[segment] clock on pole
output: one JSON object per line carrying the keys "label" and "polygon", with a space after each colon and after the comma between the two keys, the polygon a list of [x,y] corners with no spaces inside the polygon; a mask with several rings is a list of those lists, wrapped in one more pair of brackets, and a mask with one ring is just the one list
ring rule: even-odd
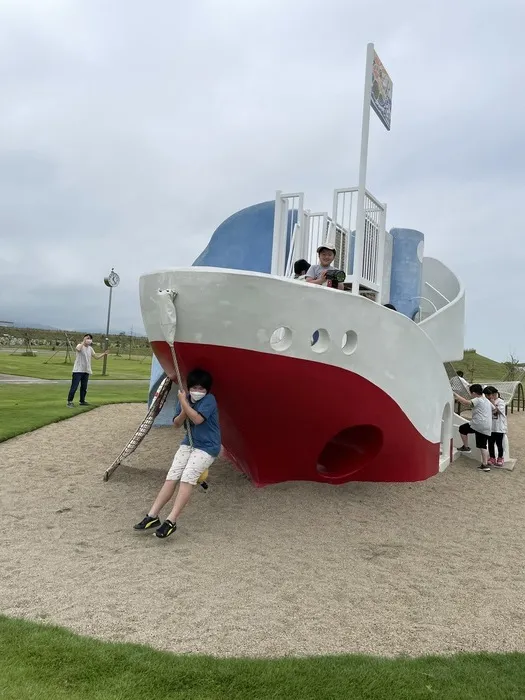
{"label": "clock on pole", "polygon": [[120,279],[119,275],[115,272],[113,268],[112,269],[108,276],[104,278],[104,282],[108,287],[113,288],[119,285]]}
{"label": "clock on pole", "polygon": [[[109,340],[110,320],[113,288],[117,287],[120,281],[119,275],[115,271],[113,267],[109,274],[104,279],[104,283],[109,289],[109,297],[107,321],[105,343],[105,351],[107,351],[109,346]],[[106,376],[107,360],[107,355],[105,355],[103,361],[102,375]]]}

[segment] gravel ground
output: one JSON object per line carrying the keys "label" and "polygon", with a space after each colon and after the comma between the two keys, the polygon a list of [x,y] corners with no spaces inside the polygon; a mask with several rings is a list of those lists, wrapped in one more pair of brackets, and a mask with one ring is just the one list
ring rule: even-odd
{"label": "gravel ground", "polygon": [[180,437],[171,427],[154,429],[135,455],[104,484],[101,475],[133,433],[144,414],[142,405],[106,406],[1,444],[2,502],[0,569],[0,610],[8,615],[58,624],[101,639],[139,642],[176,652],[242,656],[272,656],[358,652],[384,655],[442,653],[464,650],[525,651],[525,508],[524,504],[525,414],[509,416],[512,451],[519,462],[514,472],[477,473],[475,461],[462,460],[427,482],[412,484],[355,483],[339,487],[294,482],[257,490],[225,461],[219,460],[212,469],[208,494],[199,489],[180,521],[177,533],[164,542],[130,527],[143,516],[160,486]]}

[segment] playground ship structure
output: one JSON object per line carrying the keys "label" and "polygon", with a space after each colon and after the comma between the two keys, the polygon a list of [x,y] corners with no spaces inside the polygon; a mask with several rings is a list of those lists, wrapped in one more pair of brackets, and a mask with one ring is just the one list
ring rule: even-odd
{"label": "playground ship structure", "polygon": [[[424,234],[410,229],[385,230],[386,206],[366,191],[363,236],[357,236],[355,223],[357,187],[334,191],[332,213],[305,210],[303,193],[277,194],[276,199],[245,208],[222,223],[192,267],[164,269],[140,277],[140,298],[144,324],[155,355],[150,391],[151,397],[170,386],[165,377],[176,380],[174,360],[184,374],[197,365],[206,368],[214,377],[213,391],[219,402],[224,453],[258,486],[289,480],[307,480],[338,484],[350,481],[413,481],[425,479],[446,468],[454,457],[453,432],[462,419],[454,417],[451,385],[444,364],[463,358],[465,291],[454,273],[438,259],[424,257]],[[293,279],[293,261],[303,258],[313,263],[320,244],[336,247],[335,267],[345,273],[344,291]],[[156,419],[156,424],[170,424],[177,392],[172,389]],[[396,312],[383,305],[388,302],[396,306]]]}

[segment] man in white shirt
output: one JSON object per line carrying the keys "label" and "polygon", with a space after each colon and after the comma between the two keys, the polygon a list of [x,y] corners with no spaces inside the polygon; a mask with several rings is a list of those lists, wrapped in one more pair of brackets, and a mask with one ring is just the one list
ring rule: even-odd
{"label": "man in white shirt", "polygon": [[72,374],[72,381],[68,396],[67,403],[67,407],[74,407],[73,399],[80,384],[80,405],[85,406],[90,405],[85,401],[89,377],[92,373],[91,364],[92,357],[99,359],[109,354],[108,351],[97,355],[92,348],[92,334],[85,334],[82,342],[76,346],[76,356]]}
{"label": "man in white shirt", "polygon": [[483,394],[483,387],[479,384],[472,384],[469,389],[472,398],[469,400],[462,397],[457,394],[454,394],[456,401],[472,409],[472,416],[470,422],[463,424],[458,428],[463,442],[463,446],[458,448],[458,452],[467,453],[472,452],[468,444],[468,434],[475,434],[475,443],[481,454],[481,464],[478,469],[486,472],[490,471],[490,467],[488,463],[489,453],[487,448],[488,444],[488,440],[492,432],[492,417],[493,407],[491,403]]}

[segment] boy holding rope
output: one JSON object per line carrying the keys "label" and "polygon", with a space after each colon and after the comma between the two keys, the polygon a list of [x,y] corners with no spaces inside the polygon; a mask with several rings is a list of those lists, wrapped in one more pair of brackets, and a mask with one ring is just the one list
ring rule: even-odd
{"label": "boy holding rope", "polygon": [[[210,467],[220,453],[221,441],[217,403],[215,397],[210,392],[213,380],[209,373],[201,369],[195,369],[187,375],[188,394],[180,389],[178,393],[179,400],[177,404],[173,425],[178,428],[184,424],[186,428],[186,435],[174,457],[172,465],[167,475],[166,480],[153,505],[144,519],[134,526],[135,530],[149,530],[156,528],[156,536],[164,539],[176,531],[176,520],[189,501],[194,487],[203,473]],[[180,485],[173,507],[167,519],[161,524],[158,514],[173,496],[179,480]]]}

